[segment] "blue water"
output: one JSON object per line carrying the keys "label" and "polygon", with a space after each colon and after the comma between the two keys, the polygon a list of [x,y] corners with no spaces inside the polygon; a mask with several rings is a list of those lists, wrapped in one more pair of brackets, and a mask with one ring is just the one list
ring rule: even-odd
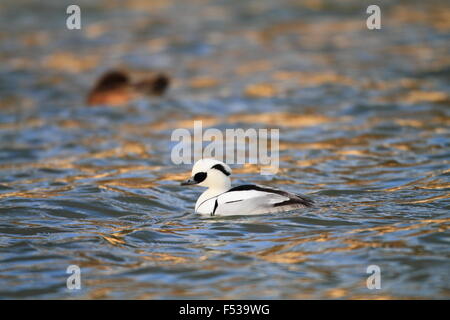
{"label": "blue water", "polygon": [[[450,292],[449,269],[450,184],[449,33],[449,4],[440,1],[382,2],[382,30],[370,31],[365,27],[366,1],[190,1],[131,1],[124,3],[80,1],[83,29],[70,31],[65,28],[65,6],[59,1],[33,2],[3,0],[0,7],[0,299],[159,299],[174,298],[253,299],[350,299],[369,298],[392,299],[417,298],[449,299]],[[191,165],[174,165],[171,159],[171,133],[178,128],[192,129],[194,120],[203,120],[203,128],[276,128],[280,130],[280,170],[274,176],[261,176],[258,165],[233,166],[233,183],[257,183],[306,194],[315,200],[316,207],[271,215],[204,218],[194,213],[194,204],[203,189],[178,185],[190,175]],[[169,91],[162,97],[136,99],[121,107],[86,107],[85,96],[97,77],[108,69],[120,66],[136,71],[161,70],[173,78]],[[70,290],[66,287],[67,267],[74,264],[81,268],[81,290]],[[381,289],[367,289],[368,266],[377,264],[381,271]]]}

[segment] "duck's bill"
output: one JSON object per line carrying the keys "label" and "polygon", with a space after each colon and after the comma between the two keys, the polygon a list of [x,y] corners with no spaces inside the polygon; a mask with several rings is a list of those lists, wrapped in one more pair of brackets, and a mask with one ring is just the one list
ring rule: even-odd
{"label": "duck's bill", "polygon": [[182,187],[183,186],[186,185],[194,185],[200,183],[198,182],[193,179],[188,179],[188,180],[181,182]]}

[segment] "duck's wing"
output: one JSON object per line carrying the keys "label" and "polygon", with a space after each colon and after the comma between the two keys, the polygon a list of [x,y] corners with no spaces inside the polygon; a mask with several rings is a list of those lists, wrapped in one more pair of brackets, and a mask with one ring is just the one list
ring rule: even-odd
{"label": "duck's wing", "polygon": [[255,185],[243,185],[231,189],[217,197],[215,209],[211,215],[246,215],[253,214],[272,213],[285,211],[312,206],[314,201],[302,195],[297,195],[276,189]]}

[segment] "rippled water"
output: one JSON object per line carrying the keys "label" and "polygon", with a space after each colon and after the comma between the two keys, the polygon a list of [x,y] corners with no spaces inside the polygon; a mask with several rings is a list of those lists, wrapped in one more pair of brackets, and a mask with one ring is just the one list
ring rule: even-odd
{"label": "rippled water", "polygon": [[[365,28],[366,1],[189,1],[136,1],[81,1],[82,31],[65,30],[65,6],[58,1],[35,2],[4,0],[0,9],[0,298],[139,298],[293,298],[450,298],[449,262],[450,188],[449,144],[450,6],[443,1],[382,1],[382,31],[370,31]],[[192,213],[201,188],[180,187],[179,182],[190,175],[190,166],[172,165],[170,135],[175,128],[192,128],[193,120],[203,120],[204,128],[280,128],[280,171],[274,176],[261,176],[257,165],[234,166],[234,183],[260,183],[310,195],[318,204],[313,208],[286,213],[248,217],[204,218]],[[172,85],[166,97],[137,100],[124,107],[86,107],[84,101],[87,91],[102,71],[118,66],[139,69],[163,70],[172,76]],[[67,266],[77,264],[82,271],[82,290],[66,290]],[[382,289],[369,291],[366,286],[368,265],[380,266]]]}

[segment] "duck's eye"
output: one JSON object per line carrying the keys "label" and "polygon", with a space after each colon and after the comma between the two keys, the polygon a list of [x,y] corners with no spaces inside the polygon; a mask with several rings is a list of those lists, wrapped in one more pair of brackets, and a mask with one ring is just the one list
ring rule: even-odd
{"label": "duck's eye", "polygon": [[207,175],[205,172],[199,172],[194,175],[194,180],[198,183],[200,183],[206,179]]}

